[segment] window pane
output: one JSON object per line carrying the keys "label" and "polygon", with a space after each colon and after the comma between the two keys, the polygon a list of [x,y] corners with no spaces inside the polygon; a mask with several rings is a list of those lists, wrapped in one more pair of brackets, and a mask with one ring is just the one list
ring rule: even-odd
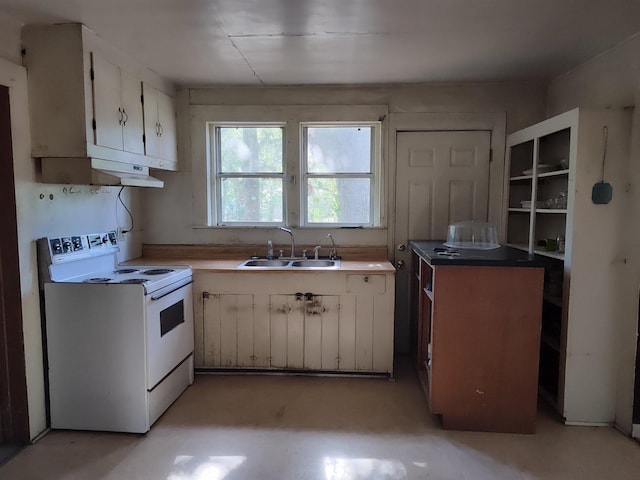
{"label": "window pane", "polygon": [[283,173],[283,129],[279,127],[218,127],[220,142],[220,165],[222,173]]}
{"label": "window pane", "polygon": [[283,184],[282,179],[264,178],[223,178],[221,182],[221,224],[234,222],[247,223],[274,222],[279,223],[283,222]]}
{"label": "window pane", "polygon": [[371,173],[371,140],[373,133],[373,128],[364,126],[347,126],[343,127],[307,127],[307,167],[309,173]]}
{"label": "window pane", "polygon": [[371,183],[369,178],[310,178],[307,182],[308,193],[307,200],[307,218],[310,223],[370,224],[370,195]]}

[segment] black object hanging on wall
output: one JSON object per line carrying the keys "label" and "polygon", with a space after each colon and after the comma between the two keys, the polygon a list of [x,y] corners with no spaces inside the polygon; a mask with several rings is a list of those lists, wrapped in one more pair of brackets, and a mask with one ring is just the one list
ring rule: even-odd
{"label": "black object hanging on wall", "polygon": [[604,175],[608,141],[608,128],[605,124],[603,128],[603,140],[604,146],[603,150],[602,171],[602,180],[596,183],[592,188],[592,202],[595,204],[608,204],[612,199],[613,189],[610,183],[604,181]]}

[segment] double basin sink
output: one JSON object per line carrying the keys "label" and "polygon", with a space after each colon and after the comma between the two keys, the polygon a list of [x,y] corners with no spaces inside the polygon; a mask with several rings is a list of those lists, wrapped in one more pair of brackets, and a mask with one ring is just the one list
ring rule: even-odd
{"label": "double basin sink", "polygon": [[293,259],[289,260],[285,259],[277,259],[251,258],[239,264],[236,268],[247,269],[332,269],[336,269],[340,268],[340,259]]}

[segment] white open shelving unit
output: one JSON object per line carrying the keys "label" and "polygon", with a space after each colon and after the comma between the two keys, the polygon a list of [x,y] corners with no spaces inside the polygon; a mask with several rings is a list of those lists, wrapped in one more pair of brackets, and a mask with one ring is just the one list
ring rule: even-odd
{"label": "white open shelving unit", "polygon": [[[507,136],[507,163],[505,178],[504,230],[507,245],[544,257],[545,266],[545,284],[540,354],[539,391],[563,416],[567,424],[610,425],[615,421],[616,393],[615,332],[611,305],[615,302],[615,293],[609,286],[620,280],[621,274],[616,262],[620,255],[618,238],[624,204],[623,195],[629,144],[629,114],[619,110],[594,110],[575,109]],[[613,200],[607,204],[593,204],[591,194],[593,185],[602,180],[602,168],[605,142],[603,132],[605,125],[608,131],[605,178],[614,188]],[[565,238],[564,252],[555,248],[547,249],[540,241]],[[553,202],[565,192],[564,201]]]}

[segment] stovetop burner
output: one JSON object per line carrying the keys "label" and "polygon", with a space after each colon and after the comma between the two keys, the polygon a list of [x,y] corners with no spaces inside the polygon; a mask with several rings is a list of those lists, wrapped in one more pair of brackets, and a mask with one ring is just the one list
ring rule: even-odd
{"label": "stovetop burner", "polygon": [[148,279],[142,278],[130,278],[132,279],[127,279],[119,281],[118,283],[125,284],[142,284],[149,281]]}
{"label": "stovetop burner", "polygon": [[142,274],[149,275],[161,275],[170,273],[175,271],[172,269],[165,268],[162,268],[158,269],[152,269],[143,271]]}
{"label": "stovetop burner", "polygon": [[83,283],[105,283],[111,281],[111,278],[105,277],[94,277],[96,278],[92,278],[84,280]]}
{"label": "stovetop burner", "polygon": [[138,272],[138,269],[129,268],[127,269],[119,269],[114,271],[114,273],[119,274],[128,274]]}

